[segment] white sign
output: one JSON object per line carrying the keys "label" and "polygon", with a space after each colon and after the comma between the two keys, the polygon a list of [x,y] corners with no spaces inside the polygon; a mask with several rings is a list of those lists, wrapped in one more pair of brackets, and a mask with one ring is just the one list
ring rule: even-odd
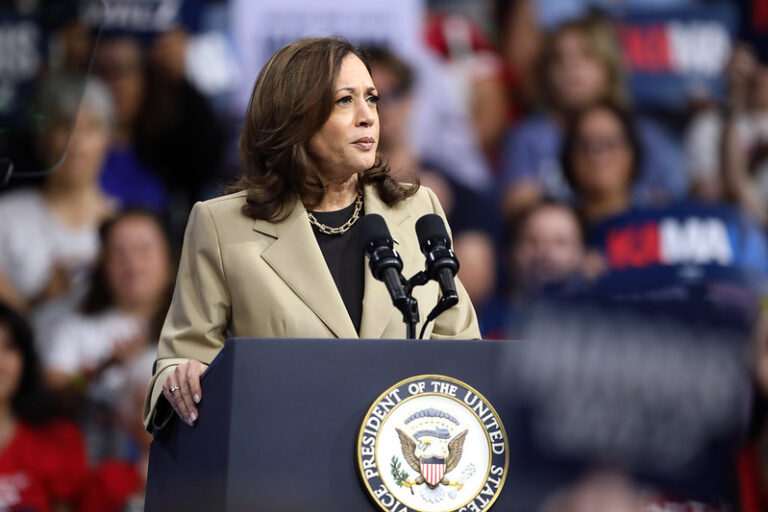
{"label": "white sign", "polygon": [[365,3],[346,0],[232,0],[230,8],[231,18],[230,22],[242,65],[242,84],[234,105],[238,111],[245,112],[253,85],[260,70],[272,54],[292,41],[304,37],[342,36],[358,44],[377,44],[388,47],[403,57],[421,52],[421,35],[423,23],[424,9],[423,0],[395,0]]}

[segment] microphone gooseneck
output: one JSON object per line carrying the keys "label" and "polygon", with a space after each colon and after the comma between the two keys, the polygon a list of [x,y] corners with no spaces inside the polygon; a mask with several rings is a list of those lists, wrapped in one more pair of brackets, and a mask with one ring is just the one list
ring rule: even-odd
{"label": "microphone gooseneck", "polygon": [[451,248],[451,241],[442,218],[435,214],[428,214],[423,216],[417,221],[415,226],[420,248],[426,259],[426,267],[425,272],[428,278],[438,282],[441,292],[441,297],[438,303],[428,316],[422,328],[420,338],[423,337],[427,324],[446,310],[458,303],[458,295],[454,278],[459,269],[459,262]]}
{"label": "microphone gooseneck", "polygon": [[393,241],[383,217],[376,214],[367,214],[360,220],[364,252],[369,256],[369,267],[372,274],[377,280],[384,282],[394,305],[403,315],[403,319],[407,326],[407,338],[415,338],[415,327],[419,320],[418,307],[416,300],[407,293],[403,287],[405,280],[402,275],[403,264],[400,256],[394,248]]}

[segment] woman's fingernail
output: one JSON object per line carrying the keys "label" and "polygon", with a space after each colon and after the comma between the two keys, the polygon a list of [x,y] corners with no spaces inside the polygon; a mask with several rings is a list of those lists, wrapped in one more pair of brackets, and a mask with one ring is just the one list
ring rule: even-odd
{"label": "woman's fingernail", "polygon": [[197,418],[197,416],[194,412],[190,414],[190,424],[193,423]]}
{"label": "woman's fingernail", "polygon": [[194,394],[193,398],[195,403],[199,403],[200,402],[200,398],[199,394]]}

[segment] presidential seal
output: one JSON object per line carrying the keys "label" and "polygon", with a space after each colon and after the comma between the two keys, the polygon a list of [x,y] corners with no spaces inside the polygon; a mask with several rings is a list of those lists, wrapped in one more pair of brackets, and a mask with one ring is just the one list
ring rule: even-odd
{"label": "presidential seal", "polygon": [[381,394],[370,407],[361,426],[357,443],[357,456],[360,473],[367,489],[374,501],[384,510],[391,512],[476,512],[490,509],[501,491],[506,477],[509,457],[506,434],[498,414],[482,395],[462,381],[439,375],[424,375],[406,379]]}

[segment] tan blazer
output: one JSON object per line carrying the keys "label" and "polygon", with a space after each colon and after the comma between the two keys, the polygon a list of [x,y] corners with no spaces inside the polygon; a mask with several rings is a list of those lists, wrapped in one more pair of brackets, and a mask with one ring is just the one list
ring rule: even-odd
{"label": "tan blazer", "polygon": [[[172,414],[163,398],[164,407],[157,409],[163,383],[174,367],[193,358],[207,364],[214,359],[228,337],[276,338],[354,338],[358,336],[318,245],[305,209],[299,200],[287,220],[274,223],[249,218],[240,212],[247,194],[242,192],[195,204],[187,225],[175,292],[160,336],[155,373],[150,382],[144,407],[144,426],[160,428]],[[403,274],[408,277],[423,269],[425,259],[418,246],[414,222],[427,213],[444,214],[434,193],[424,186],[412,197],[391,208],[384,204],[370,186],[364,189],[364,212],[380,214],[385,219],[404,264]],[[384,284],[374,279],[366,264],[360,338],[404,338],[406,334],[402,316],[393,306]],[[434,338],[479,339],[480,335],[475,311],[463,286],[458,282],[459,304],[445,312],[427,330],[424,336]],[[422,322],[438,300],[439,288],[435,281],[415,289]]]}

